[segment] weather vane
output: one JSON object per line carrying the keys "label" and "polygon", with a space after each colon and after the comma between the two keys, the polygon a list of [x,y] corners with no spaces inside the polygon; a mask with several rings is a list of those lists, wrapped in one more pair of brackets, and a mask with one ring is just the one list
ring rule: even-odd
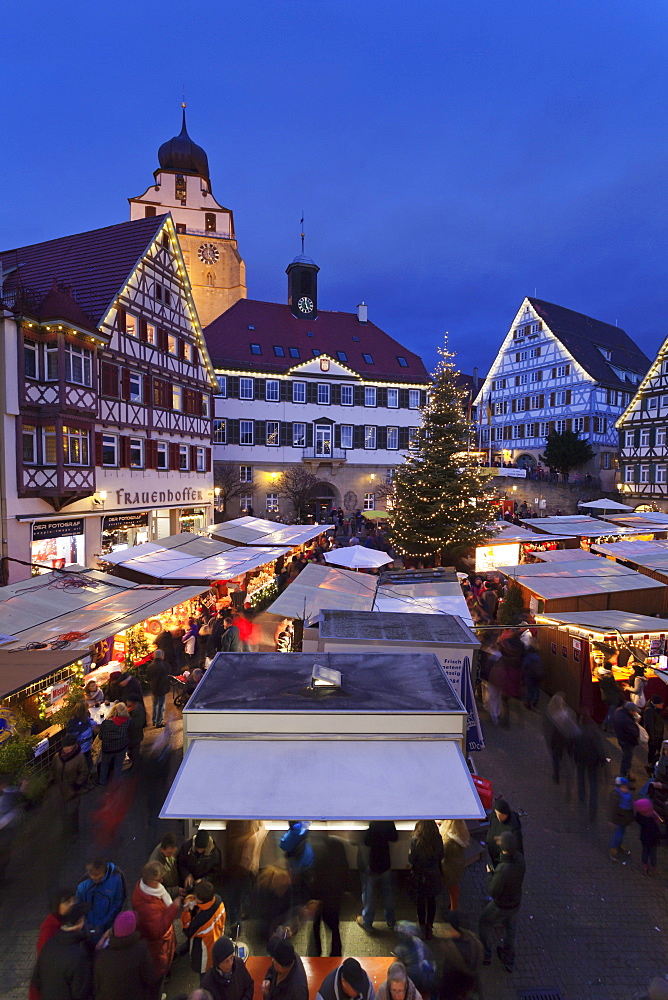
{"label": "weather vane", "polygon": [[304,212],[302,209],[302,216],[300,221],[301,229],[301,249],[302,257],[304,254],[304,243],[305,239],[304,226]]}

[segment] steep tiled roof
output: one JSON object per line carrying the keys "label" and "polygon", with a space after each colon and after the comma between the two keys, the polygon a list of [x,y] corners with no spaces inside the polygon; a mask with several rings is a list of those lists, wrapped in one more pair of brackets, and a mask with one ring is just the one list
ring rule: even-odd
{"label": "steep tiled roof", "polygon": [[[203,331],[214,366],[282,373],[314,357],[314,349],[362,375],[406,383],[423,383],[430,379],[420,357],[407,349],[371,322],[359,322],[356,313],[319,311],[316,320],[296,319],[288,305],[241,298]],[[259,345],[262,354],[252,354],[251,344]],[[284,357],[275,356],[274,346],[284,349]],[[298,350],[299,358],[290,357],[290,348]],[[364,355],[371,356],[371,364],[365,360]],[[407,362],[403,366],[398,358]]]}
{"label": "steep tiled roof", "polygon": [[82,312],[96,327],[165,221],[165,216],[156,216],[120,224],[11,250],[0,252],[0,259],[5,269],[19,264],[19,269],[6,279],[2,297],[9,302],[13,291],[20,287],[35,304],[34,308],[43,313],[42,302],[53,288],[54,280],[59,284],[70,286],[71,295]]}
{"label": "steep tiled roof", "polygon": [[40,303],[35,313],[37,319],[41,322],[52,320],[64,320],[78,327],[94,330],[96,326],[93,322],[81,308],[71,294],[71,290],[59,287],[54,278],[52,287]]}
{"label": "steep tiled roof", "polygon": [[[597,381],[610,386],[629,388],[633,383],[619,377],[614,368],[636,373],[642,377],[650,367],[650,360],[622,329],[560,306],[530,297],[528,301],[547,326],[582,367]],[[606,359],[599,348],[610,352],[610,358]]]}

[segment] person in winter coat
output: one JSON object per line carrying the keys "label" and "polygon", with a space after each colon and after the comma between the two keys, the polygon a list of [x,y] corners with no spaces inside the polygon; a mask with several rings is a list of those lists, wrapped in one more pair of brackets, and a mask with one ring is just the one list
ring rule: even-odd
{"label": "person in winter coat", "polygon": [[190,669],[197,665],[197,659],[196,654],[199,629],[199,624],[195,618],[189,618],[188,623],[188,628],[183,636],[182,641],[184,650],[186,666]]}
{"label": "person in winter coat", "polygon": [[494,809],[491,815],[486,838],[486,844],[490,859],[489,870],[493,870],[499,862],[501,853],[500,844],[500,836],[505,832],[512,832],[515,837],[518,852],[523,855],[523,842],[521,822],[517,813],[513,811],[506,800],[499,797],[494,801]]}
{"label": "person in winter coat", "polygon": [[233,616],[227,615],[224,619],[224,630],[221,635],[219,648],[221,652],[241,652],[244,648],[240,634],[240,630]]}
{"label": "person in winter coat", "polygon": [[148,860],[157,861],[163,865],[163,872],[162,883],[174,899],[179,893],[178,871],[176,864],[176,857],[178,850],[178,841],[174,833],[168,832],[154,849]]}
{"label": "person in winter coat", "polygon": [[[86,702],[82,700],[75,705],[65,728],[66,736],[74,736],[86,760],[89,774],[92,774],[94,769],[91,749],[96,729],[90,718]],[[98,687],[98,692],[102,695],[101,691]]]}
{"label": "person in winter coat", "polygon": [[293,946],[288,940],[279,940],[270,947],[272,962],[262,982],[262,992],[263,1000],[308,1000],[309,992],[306,974],[300,956],[296,954]]}
{"label": "person in winter coat", "polygon": [[315,954],[319,957],[322,953],[321,926],[323,922],[331,932],[330,958],[342,955],[342,944],[340,930],[341,907],[343,896],[346,891],[350,875],[350,870],[344,842],[335,836],[326,835],[316,835],[312,844],[315,859],[309,874],[311,897],[319,901],[320,906],[313,920],[313,932],[315,943]]}
{"label": "person in winter coat", "polygon": [[153,963],[153,978],[151,997],[160,997],[162,982],[171,965],[176,949],[176,939],[173,923],[181,910],[181,901],[180,897],[173,901],[162,883],[163,867],[157,862],[148,862],[142,870],[141,878],[134,888],[132,895],[132,906],[137,918],[137,928],[147,944]]}
{"label": "person in winter coat", "polygon": [[370,822],[358,852],[358,865],[362,882],[362,913],[357,916],[357,923],[367,932],[372,932],[375,915],[375,897],[378,889],[382,890],[385,920],[391,928],[395,922],[394,888],[391,864],[390,843],[397,842],[398,834],[395,825],[392,821],[375,820]]}
{"label": "person in winter coat", "polygon": [[104,692],[98,685],[96,681],[91,679],[91,680],[87,682],[84,688],[84,698],[87,709],[98,708],[104,701]]}
{"label": "person in winter coat", "polygon": [[30,984],[43,1000],[91,1000],[93,993],[93,965],[92,946],[84,928],[85,918],[88,908],[86,904],[76,903],[63,915],[60,928],[44,945],[38,957]]}
{"label": "person in winter coat", "polygon": [[60,751],[53,759],[51,765],[53,788],[56,798],[56,807],[62,818],[63,835],[74,842],[79,834],[79,812],[81,796],[88,782],[88,765],[75,736],[66,734]]}
{"label": "person in winter coat", "polygon": [[573,752],[574,742],[579,734],[579,729],[575,712],[566,704],[564,692],[557,692],[548,703],[543,720],[544,736],[552,762],[552,773],[553,781],[558,784],[560,779],[560,769],[564,751],[572,756]]}
{"label": "person in winter coat", "polygon": [[137,930],[137,918],[135,913],[130,910],[121,912],[115,919],[113,929],[107,932],[95,951],[93,974],[94,978],[95,1000],[150,1000],[155,978],[152,959],[147,945]]}
{"label": "person in winter coat", "polygon": [[645,689],[647,682],[645,675],[644,667],[637,662],[633,664],[633,675],[627,685],[630,699],[640,710],[644,709],[646,704]]}
{"label": "person in winter coat", "polygon": [[441,861],[444,855],[443,843],[436,823],[432,820],[417,821],[410,843],[408,859],[411,866],[411,881],[416,901],[417,919],[426,940],[431,940],[436,906],[436,899],[442,890]]}
{"label": "person in winter coat", "polygon": [[388,968],[386,980],[381,983],[376,994],[376,1000],[422,1000],[422,996],[408,975],[405,965],[399,961],[394,961]]}
{"label": "person in winter coat", "polygon": [[141,683],[137,677],[129,671],[125,671],[119,680],[119,684],[122,692],[122,701],[130,697],[134,697],[139,701],[143,701],[143,696]]}
{"label": "person in winter coat", "polygon": [[108,717],[104,719],[99,728],[99,733],[101,744],[101,756],[100,761],[99,784],[103,786],[107,784],[110,771],[114,782],[121,779],[123,763],[129,743],[129,716],[125,703],[119,702],[112,707]]}
{"label": "person in winter coat", "polygon": [[448,915],[449,935],[443,943],[443,955],[442,976],[438,1000],[468,1000],[479,986],[479,969],[484,959],[484,950],[481,941],[473,932],[462,927],[461,916],[458,912],[452,912]]}
{"label": "person in winter coat", "polygon": [[510,698],[521,699],[523,695],[523,672],[522,665],[525,652],[525,648],[517,632],[513,630],[510,634],[502,634],[498,641],[498,646],[500,657],[494,669],[494,675],[490,675],[490,680],[502,689],[502,704],[501,721],[503,725],[510,725]]}
{"label": "person in winter coat", "polygon": [[623,839],[626,830],[633,820],[633,801],[628,779],[623,776],[615,777],[615,787],[610,791],[609,802],[610,811],[609,816],[614,828],[609,845],[609,853],[612,860],[617,861],[623,856],[628,856],[631,852],[623,847]]}
{"label": "person in winter coat", "polygon": [[607,708],[607,713],[603,725],[605,731],[613,722],[613,716],[616,709],[622,705],[623,701],[622,691],[615,679],[613,673],[608,664],[603,667],[599,667],[595,670],[599,683],[599,687],[601,698]]}
{"label": "person in winter coat", "polygon": [[659,758],[664,736],[664,721],[662,713],[663,701],[660,695],[655,694],[648,703],[642,715],[643,725],[648,734],[649,739],[647,751],[648,755],[648,765],[647,770],[650,775],[653,771],[654,765]]}
{"label": "person in winter coat", "polygon": [[613,715],[613,726],[622,755],[620,767],[620,775],[629,778],[634,748],[639,742],[639,734],[638,719],[641,712],[633,702],[628,701],[616,709]]}
{"label": "person in winter coat", "polygon": [[465,820],[443,820],[438,827],[443,843],[444,852],[442,864],[443,880],[449,895],[450,910],[454,911],[458,909],[459,901],[459,886],[464,873],[466,862],[466,848],[471,844],[471,838]]}
{"label": "person in winter coat", "polygon": [[172,688],[163,650],[157,648],[153,654],[153,658],[146,670],[146,676],[148,681],[153,703],[152,714],[152,725],[161,729],[164,725],[164,717],[166,696]]}
{"label": "person in winter coat", "polygon": [[76,890],[77,901],[87,903],[90,907],[87,922],[92,940],[96,943],[107,929],[111,927],[115,918],[122,909],[126,895],[125,879],[121,870],[114,864],[103,859],[96,859],[87,865],[87,878],[80,882]]}
{"label": "person in winter coat", "polygon": [[215,893],[212,884],[205,878],[196,884],[193,893],[185,897],[181,917],[183,931],[190,944],[190,960],[192,970],[202,976],[212,965],[213,959],[212,952],[215,941],[224,934],[226,919],[225,906],[220,896]]}
{"label": "person in winter coat", "polygon": [[506,970],[511,972],[514,966],[516,925],[522,896],[522,888],[525,872],[524,856],[518,851],[516,837],[508,831],[500,835],[500,861],[488,879],[488,890],[491,900],[482,912],[479,922],[479,936],[484,949],[483,965],[491,965],[491,932],[498,927],[502,928],[504,933],[503,943],[497,947],[497,953]]}
{"label": "person in winter coat", "polygon": [[528,710],[535,710],[540,700],[540,681],[544,675],[544,669],[541,657],[537,649],[531,644],[525,651],[521,664],[522,674],[525,692],[525,705]]}
{"label": "person in winter coat", "polygon": [[316,1000],[356,1000],[374,1000],[374,988],[366,972],[355,958],[350,957],[345,959],[341,965],[327,974],[316,994]]}
{"label": "person in winter coat", "polygon": [[[47,941],[51,939],[61,927],[64,917],[76,902],[76,896],[73,889],[68,888],[57,891],[51,900],[50,911],[40,926],[36,947],[36,957],[38,957]],[[29,1000],[40,1000],[39,991],[31,983],[29,989]]]}
{"label": "person in winter coat", "polygon": [[589,822],[594,823],[597,815],[598,801],[598,777],[599,771],[606,763],[605,747],[598,728],[587,712],[583,712],[580,721],[580,731],[573,744],[573,752],[577,770],[578,798],[584,804],[586,800],[585,775],[589,782]]}
{"label": "person in winter coat", "polygon": [[642,847],[642,857],[641,866],[643,873],[652,876],[656,876],[657,860],[657,847],[661,837],[661,819],[654,809],[653,803],[647,798],[637,800],[634,804],[635,818],[640,828],[640,839]]}
{"label": "person in winter coat", "polygon": [[178,672],[177,665],[177,658],[173,634],[164,628],[154,639],[154,643],[155,647],[163,652],[164,656],[164,660],[168,674],[175,674]]}
{"label": "person in winter coat", "polygon": [[288,821],[289,829],[279,841],[279,847],[285,853],[287,868],[292,874],[302,875],[310,869],[314,862],[314,853],[308,841],[309,829],[309,824],[299,821]]}
{"label": "person in winter coat", "polygon": [[222,878],[222,863],[221,852],[208,832],[201,827],[194,836],[184,842],[177,855],[177,867],[179,878],[179,883],[182,888],[190,889],[199,880],[205,878],[209,880],[215,888],[221,884]]}
{"label": "person in winter coat", "polygon": [[127,695],[125,702],[128,713],[128,746],[127,751],[131,768],[136,768],[140,761],[140,749],[146,725],[146,713],[143,698],[138,699],[135,695]]}
{"label": "person in winter coat", "polygon": [[201,988],[209,993],[214,1000],[252,1000],[254,989],[253,980],[242,959],[236,957],[234,944],[230,938],[223,935],[214,943],[212,953],[212,966],[201,979]]}

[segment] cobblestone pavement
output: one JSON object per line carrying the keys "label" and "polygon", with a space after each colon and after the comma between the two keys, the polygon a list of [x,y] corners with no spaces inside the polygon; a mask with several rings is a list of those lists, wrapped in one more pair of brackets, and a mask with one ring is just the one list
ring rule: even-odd
{"label": "cobblestone pavement", "polygon": [[[632,853],[628,864],[612,863],[607,854],[607,785],[601,789],[601,818],[591,829],[580,816],[572,775],[567,768],[560,785],[553,784],[538,715],[520,711],[508,729],[491,727],[483,717],[488,748],[476,756],[477,767],[523,816],[527,870],[524,899],[518,927],[518,953],[514,974],[506,974],[494,956],[494,965],[483,970],[484,1000],[516,1000],[518,989],[557,987],[565,1000],[629,1000],[646,987],[651,977],[666,969],[668,853],[663,845],[659,852],[659,876],[651,880],[639,871],[640,851],[636,828],[632,827],[626,842]],[[0,915],[0,963],[5,1000],[24,1000],[33,963],[37,928],[46,911],[47,892],[58,885],[75,885],[94,851],[90,821],[103,793],[99,788],[85,796],[82,806],[82,833],[76,846],[60,843],[58,818],[44,810],[31,815],[13,856]],[[146,790],[140,780],[130,810],[109,855],[124,870],[130,891],[150,850],[166,830],[177,826],[148,820]],[[375,935],[368,937],[354,922],[359,903],[353,877],[353,890],[344,903],[342,933],[344,954],[390,955],[394,940],[393,932],[378,922]],[[486,892],[483,862],[468,867],[462,884],[461,905],[475,930]],[[166,994],[171,998],[195,985],[186,957],[177,962]],[[415,919],[405,877],[399,881],[397,919]],[[304,955],[312,949],[308,925],[296,938],[297,949]],[[243,929],[256,955],[261,950],[251,920]],[[614,740],[609,740],[612,774],[620,756]],[[636,763],[638,788],[645,781],[640,759]],[[433,949],[438,956],[441,926],[436,925]]]}

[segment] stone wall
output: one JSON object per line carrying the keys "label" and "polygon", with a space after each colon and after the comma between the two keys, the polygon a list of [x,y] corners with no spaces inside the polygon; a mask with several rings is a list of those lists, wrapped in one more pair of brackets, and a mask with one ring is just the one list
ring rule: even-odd
{"label": "stone wall", "polygon": [[[495,477],[491,484],[496,495],[517,501],[518,507],[524,500],[529,507],[534,509],[543,516],[551,516],[556,514],[558,510],[563,514],[587,513],[577,506],[579,501],[589,501],[603,498],[620,500],[618,492],[602,492],[591,487],[587,488],[582,484],[559,484],[522,479]],[[546,500],[546,509],[539,511],[535,502],[536,498]]]}

